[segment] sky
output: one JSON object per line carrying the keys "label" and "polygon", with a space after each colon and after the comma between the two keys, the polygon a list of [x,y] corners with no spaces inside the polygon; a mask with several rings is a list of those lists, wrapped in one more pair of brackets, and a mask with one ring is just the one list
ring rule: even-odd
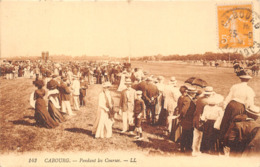
{"label": "sky", "polygon": [[[165,55],[176,54],[183,55],[210,52],[218,52],[217,17],[217,11],[216,6],[224,3],[216,1],[184,1],[180,2],[176,1],[135,1],[128,3],[125,1],[100,1],[94,2],[86,1],[64,2],[36,2],[22,1],[20,2],[3,0],[0,4],[1,9],[0,14],[0,49],[1,57],[26,56],[40,56],[42,51],[49,51],[50,55],[57,55],[61,54],[75,56],[87,55],[92,56],[99,56],[106,55],[118,57],[134,56]],[[254,1],[258,6],[260,1]],[[242,3],[250,3],[247,0]]]}

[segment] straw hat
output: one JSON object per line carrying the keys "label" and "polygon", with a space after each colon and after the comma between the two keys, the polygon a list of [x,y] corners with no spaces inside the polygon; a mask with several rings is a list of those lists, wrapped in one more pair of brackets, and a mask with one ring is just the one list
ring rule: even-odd
{"label": "straw hat", "polygon": [[249,113],[257,116],[260,116],[260,108],[258,106],[252,105],[254,106],[251,106],[245,110]]}
{"label": "straw hat", "polygon": [[197,92],[196,88],[192,87],[188,87],[186,91],[189,93],[196,93]]}
{"label": "straw hat", "polygon": [[146,81],[153,81],[152,77],[147,77]]}
{"label": "straw hat", "polygon": [[204,94],[210,95],[214,93],[213,88],[214,87],[208,86],[206,87],[205,87],[203,95]]}
{"label": "straw hat", "polygon": [[176,78],[175,78],[173,75],[170,79],[169,83],[172,84],[176,84],[177,82]]}
{"label": "straw hat", "polygon": [[109,82],[104,82],[102,85],[103,88],[110,87],[111,85],[111,83]]}
{"label": "straw hat", "polygon": [[158,76],[158,78],[157,78],[159,81],[164,79],[164,77],[162,76]]}
{"label": "straw hat", "polygon": [[142,95],[142,91],[139,90],[137,91],[136,92],[137,95]]}
{"label": "straw hat", "polygon": [[252,78],[250,75],[243,75],[239,76],[240,79],[244,79],[249,80]]}

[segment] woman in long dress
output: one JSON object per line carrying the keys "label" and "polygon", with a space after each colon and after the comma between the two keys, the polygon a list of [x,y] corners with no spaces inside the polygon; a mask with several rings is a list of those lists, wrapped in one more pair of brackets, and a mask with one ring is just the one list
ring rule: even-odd
{"label": "woman in long dress", "polygon": [[92,133],[95,134],[95,138],[104,138],[104,137],[108,138],[112,137],[112,127],[113,121],[109,116],[110,113],[113,106],[112,98],[110,93],[109,88],[112,85],[108,82],[104,82],[106,83],[103,83],[103,90],[99,95],[99,104],[97,112],[97,116],[94,124],[93,127]]}
{"label": "woman in long dress", "polygon": [[126,79],[127,72],[125,71],[124,70],[121,74],[120,83],[118,89],[116,90],[120,92],[125,89],[126,89],[125,81]]}
{"label": "woman in long dress", "polygon": [[203,110],[203,113],[201,117],[201,120],[205,122],[204,124],[203,135],[201,145],[201,151],[207,153],[216,153],[217,149],[217,147],[215,147],[217,140],[219,132],[220,125],[219,124],[217,128],[215,125],[216,122],[223,117],[224,113],[223,109],[218,105],[223,101],[224,97],[218,94],[216,94],[208,98],[208,105],[205,106]]}
{"label": "woman in long dress", "polygon": [[47,108],[44,98],[45,94],[45,90],[42,87],[44,86],[44,82],[42,80],[38,80],[36,84],[36,86],[39,88],[35,91],[34,96],[35,101],[36,99],[35,108],[35,113],[34,118],[35,116],[36,123],[38,126],[42,126],[48,128],[54,128],[58,126],[59,124],[53,120],[48,111]]}
{"label": "woman in long dress", "polygon": [[52,90],[49,90],[48,93],[48,111],[53,120],[59,123],[64,122],[65,120],[65,119],[61,113],[60,112],[60,107],[61,109],[58,97],[59,95],[59,91],[56,89]]}

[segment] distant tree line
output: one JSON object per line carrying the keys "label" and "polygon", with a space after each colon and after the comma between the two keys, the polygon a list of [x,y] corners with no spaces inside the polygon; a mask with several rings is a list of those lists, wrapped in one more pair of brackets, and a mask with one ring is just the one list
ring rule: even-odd
{"label": "distant tree line", "polygon": [[[204,60],[208,61],[217,60],[221,60],[232,61],[236,59],[239,60],[251,60],[260,59],[260,54],[254,54],[248,57],[244,57],[242,54],[236,53],[217,53],[207,52],[203,54],[197,54],[179,55],[172,55],[164,56],[160,54],[152,56],[135,57],[131,58],[131,60],[136,61],[176,61],[198,60]],[[128,57],[125,57],[124,60],[128,60]]]}

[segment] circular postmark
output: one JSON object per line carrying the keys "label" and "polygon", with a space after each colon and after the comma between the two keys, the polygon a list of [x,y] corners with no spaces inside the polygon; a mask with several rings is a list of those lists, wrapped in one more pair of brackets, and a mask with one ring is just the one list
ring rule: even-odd
{"label": "circular postmark", "polygon": [[257,35],[259,34],[260,22],[260,15],[252,10],[252,5],[242,5],[240,6],[218,6],[218,46],[221,51],[225,53],[228,52],[235,53],[239,53],[245,56],[249,56],[255,54],[260,53],[260,40],[253,40],[260,37]]}

